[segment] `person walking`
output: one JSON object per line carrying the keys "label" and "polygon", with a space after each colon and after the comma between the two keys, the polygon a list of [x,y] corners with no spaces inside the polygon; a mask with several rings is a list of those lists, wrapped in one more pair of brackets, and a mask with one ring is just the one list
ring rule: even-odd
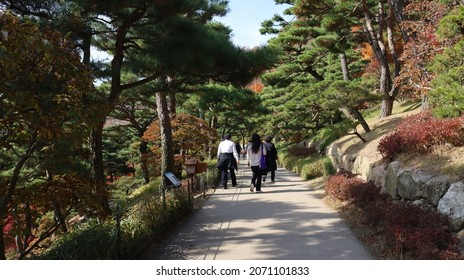
{"label": "person walking", "polygon": [[238,170],[239,157],[237,152],[236,145],[231,139],[231,134],[226,134],[223,139],[223,141],[219,144],[217,154],[218,160],[217,167],[221,172],[221,185],[223,189],[227,189],[228,176],[228,172],[230,171],[232,186],[237,186],[236,176],[235,174],[235,170]]}
{"label": "person walking", "polygon": [[260,167],[261,155],[265,156],[267,152],[264,146],[261,141],[259,134],[253,134],[251,138],[251,143],[247,147],[247,165],[251,168],[252,172],[252,178],[250,187],[250,191],[253,192],[256,187],[256,192],[262,192],[261,187],[261,180],[263,171]]}
{"label": "person walking", "polygon": [[275,146],[272,142],[272,138],[270,136],[266,136],[264,139],[265,141],[264,145],[266,149],[267,153],[266,157],[267,161],[267,168],[262,177],[262,181],[265,182],[267,177],[268,172],[270,172],[271,176],[271,182],[275,182],[275,172],[277,169],[277,162],[278,158],[277,154],[277,150]]}
{"label": "person walking", "polygon": [[236,147],[235,145],[238,155],[239,159],[240,159],[242,152],[242,148],[239,142],[238,141],[235,143]]}

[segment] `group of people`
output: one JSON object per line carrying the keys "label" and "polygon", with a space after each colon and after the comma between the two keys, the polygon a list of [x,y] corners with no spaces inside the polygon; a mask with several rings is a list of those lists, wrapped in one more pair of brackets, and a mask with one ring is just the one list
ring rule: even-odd
{"label": "group of people", "polygon": [[[237,181],[235,171],[238,170],[238,166],[240,159],[240,154],[244,154],[247,161],[247,165],[251,168],[252,176],[250,187],[250,192],[262,192],[261,187],[261,182],[265,182],[267,178],[267,174],[270,172],[271,182],[275,182],[275,172],[277,168],[277,162],[278,158],[277,154],[277,150],[270,136],[266,136],[263,143],[259,135],[257,134],[253,134],[250,141],[244,150],[242,151],[241,146],[231,140],[231,134],[226,134],[218,147],[217,155],[218,159],[217,167],[221,172],[221,186],[227,190],[228,174],[229,172],[230,174],[232,186],[237,187]],[[262,163],[262,156],[265,160],[265,168]]]}

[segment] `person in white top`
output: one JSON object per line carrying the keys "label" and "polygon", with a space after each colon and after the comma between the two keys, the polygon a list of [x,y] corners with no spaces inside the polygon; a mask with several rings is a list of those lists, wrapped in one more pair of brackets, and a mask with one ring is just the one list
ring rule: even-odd
{"label": "person in white top", "polygon": [[251,168],[253,174],[251,182],[250,190],[252,193],[256,187],[256,192],[261,192],[261,183],[263,172],[260,167],[261,156],[268,154],[264,146],[261,141],[259,134],[253,134],[251,139],[251,143],[247,147],[247,163]]}
{"label": "person in white top", "polygon": [[228,174],[229,170],[231,175],[232,186],[237,186],[236,176],[234,171],[238,169],[239,158],[235,143],[231,139],[231,134],[226,134],[223,141],[219,144],[217,154],[218,160],[217,167],[221,172],[221,186],[225,189],[227,189]]}

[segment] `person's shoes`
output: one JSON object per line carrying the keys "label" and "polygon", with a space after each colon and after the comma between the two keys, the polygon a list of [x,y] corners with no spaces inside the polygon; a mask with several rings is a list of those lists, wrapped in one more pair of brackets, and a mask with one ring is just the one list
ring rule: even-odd
{"label": "person's shoes", "polygon": [[228,189],[228,187],[226,186],[224,187],[222,188],[224,189]]}
{"label": "person's shoes", "polygon": [[257,190],[256,193],[262,193],[262,190]]}
{"label": "person's shoes", "polygon": [[271,182],[277,182],[273,179],[271,179]]}
{"label": "person's shoes", "polygon": [[254,192],[254,186],[252,183],[250,186],[250,192]]}
{"label": "person's shoes", "polygon": [[233,184],[232,187],[237,187],[237,184]]}

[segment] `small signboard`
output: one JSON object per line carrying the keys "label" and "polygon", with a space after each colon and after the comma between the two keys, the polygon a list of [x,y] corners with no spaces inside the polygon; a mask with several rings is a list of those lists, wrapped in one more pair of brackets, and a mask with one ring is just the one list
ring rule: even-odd
{"label": "small signboard", "polygon": [[173,185],[177,187],[181,185],[181,183],[179,179],[171,172],[167,172],[163,175],[165,175]]}

